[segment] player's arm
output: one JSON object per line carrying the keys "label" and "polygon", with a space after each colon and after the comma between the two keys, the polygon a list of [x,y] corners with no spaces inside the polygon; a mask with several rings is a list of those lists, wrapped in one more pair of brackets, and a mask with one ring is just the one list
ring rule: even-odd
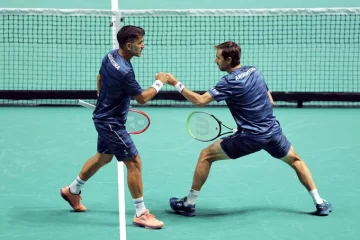
{"label": "player's arm", "polygon": [[156,80],[152,86],[147,89],[143,91],[139,94],[134,96],[134,99],[140,104],[144,104],[151,100],[159,91],[162,87],[167,81],[167,77],[166,74],[162,73],[159,73],[155,76]]}
{"label": "player's arm", "polygon": [[97,96],[99,96],[101,87],[101,76],[99,73],[97,76]]}
{"label": "player's arm", "polygon": [[[201,107],[206,105],[214,100],[214,98],[207,92],[201,95],[188,89],[184,87],[180,93],[190,102],[194,105],[198,107]],[[180,85],[179,87],[181,87]],[[176,87],[176,84],[175,85]]]}
{"label": "player's arm", "polygon": [[274,101],[272,97],[272,95],[266,83],[265,84],[267,91],[267,92],[271,105],[274,105]]}
{"label": "player's arm", "polygon": [[151,87],[150,87],[139,94],[133,97],[139,104],[145,104],[153,98],[157,93],[156,89]]}
{"label": "player's arm", "polygon": [[207,92],[201,95],[186,88],[178,81],[176,79],[173,75],[169,74],[167,74],[169,78],[168,81],[169,84],[175,86],[176,89],[190,102],[194,105],[198,107],[200,107],[206,105],[214,100],[214,98]]}
{"label": "player's arm", "polygon": [[267,91],[271,104],[274,105],[275,104],[270,91],[268,89],[268,93]]}

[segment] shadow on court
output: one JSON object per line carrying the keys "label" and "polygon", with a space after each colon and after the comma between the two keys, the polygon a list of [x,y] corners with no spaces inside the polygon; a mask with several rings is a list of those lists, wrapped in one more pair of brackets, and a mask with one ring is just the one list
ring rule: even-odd
{"label": "shadow on court", "polygon": [[[52,225],[56,224],[67,225],[87,225],[114,227],[119,227],[118,216],[118,211],[114,210],[89,210],[86,212],[81,213],[70,210],[57,209],[35,208],[30,209],[26,208],[15,208],[8,211],[8,216],[11,222],[16,223],[17,225],[22,223],[27,225],[31,224],[38,225]],[[131,213],[126,213],[127,218],[131,217],[134,215]]]}
{"label": "shadow on court", "polygon": [[[273,213],[278,215],[283,214],[310,215],[314,215],[314,211],[312,212],[301,211],[289,208],[279,207],[252,206],[242,208],[238,209],[225,209],[221,210],[217,209],[212,209],[208,208],[208,209],[204,208],[197,210],[196,211],[196,217],[199,218],[225,217],[228,216],[230,217],[238,215],[240,216],[249,215],[247,216],[254,215]],[[168,214],[173,215],[181,215],[171,210],[164,211]]]}

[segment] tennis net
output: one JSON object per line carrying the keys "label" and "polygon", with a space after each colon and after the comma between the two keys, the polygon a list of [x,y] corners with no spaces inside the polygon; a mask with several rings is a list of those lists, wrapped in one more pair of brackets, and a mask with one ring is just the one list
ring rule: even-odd
{"label": "tennis net", "polygon": [[[96,78],[103,56],[116,46],[116,32],[122,25],[137,25],[145,29],[145,49],[141,58],[133,58],[132,62],[137,80],[144,89],[153,83],[156,72],[171,72],[190,89],[202,93],[212,87],[225,73],[219,71],[214,62],[215,56],[214,46],[222,42],[230,40],[237,42],[242,48],[241,64],[255,66],[263,72],[266,81],[276,101],[288,105],[360,106],[360,8],[330,8],[328,9],[260,9],[208,10],[195,9],[175,10],[133,10],[117,11],[95,10],[33,9],[0,9],[0,104],[33,105],[76,105],[76,98],[96,102]],[[156,106],[187,106],[188,104],[181,95],[170,86],[166,86],[149,105]],[[211,106],[223,106],[224,102],[219,103],[213,102]]]}

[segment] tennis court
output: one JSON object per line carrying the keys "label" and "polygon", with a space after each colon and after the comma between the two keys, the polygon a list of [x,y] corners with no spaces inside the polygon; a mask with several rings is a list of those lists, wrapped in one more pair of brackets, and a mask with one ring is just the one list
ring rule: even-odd
{"label": "tennis court", "polygon": [[[113,161],[98,172],[83,188],[83,202],[89,210],[84,213],[74,213],[59,195],[59,189],[73,180],[86,160],[95,153],[97,136],[92,120],[92,110],[74,105],[75,100],[48,99],[15,101],[4,99],[0,106],[0,239],[6,240],[29,239],[94,239],[125,240],[120,234],[126,232],[126,239],[280,239],[358,239],[360,235],[357,224],[360,212],[357,206],[360,161],[359,126],[360,114],[358,102],[317,101],[315,105],[304,103],[304,108],[296,108],[296,103],[279,101],[283,107],[275,107],[274,111],[286,135],[311,169],[321,196],[334,205],[334,211],[327,218],[310,215],[314,208],[311,197],[299,182],[294,171],[286,165],[272,158],[264,151],[233,161],[224,161],[215,163],[197,201],[197,216],[190,219],[171,213],[168,202],[169,198],[185,196],[190,189],[194,169],[199,153],[207,144],[192,139],[186,129],[186,118],[194,109],[210,112],[229,125],[234,124],[228,108],[219,106],[196,108],[188,106],[177,107],[178,100],[156,100],[153,105],[139,108],[149,115],[152,123],[146,132],[133,137],[143,161],[144,198],[146,206],[166,225],[162,230],[149,230],[133,227],[131,223],[134,212],[133,203],[126,184],[118,182],[117,162]],[[80,71],[73,60],[81,50],[89,51],[89,58],[100,56],[112,47],[111,30],[100,27],[108,24],[109,16],[85,19],[92,25],[84,25],[91,31],[97,31],[100,36],[88,39],[72,34],[79,31],[76,27],[69,29],[74,41],[67,39],[66,31],[60,32],[64,40],[71,42],[65,45],[48,45],[44,50],[30,42],[3,42],[1,35],[10,29],[20,31],[43,21],[47,23],[59,22],[50,26],[57,27],[79,21],[75,17],[65,21],[61,19],[21,17],[14,20],[28,23],[21,27],[13,26],[0,17],[0,75],[0,90],[45,90],[49,88],[65,90],[95,90],[95,77],[98,70],[85,67]],[[316,44],[302,54],[285,42],[283,46],[275,45],[269,51],[255,35],[245,40],[244,61],[260,63],[271,80],[268,84],[277,91],[328,92],[359,93],[360,20],[358,16],[349,18],[309,19],[320,25],[341,22],[332,32],[323,32],[327,36],[334,35],[339,42],[329,51]],[[200,36],[198,41],[184,52],[187,36],[183,34],[191,22],[184,22],[180,16],[173,23],[165,16],[150,21],[146,16],[125,16],[125,23],[146,25],[149,41],[143,57],[134,61],[135,70],[144,88],[150,86],[157,71],[172,71],[191,89],[200,91],[212,86],[222,74],[213,65],[212,42],[221,41],[222,37],[216,36],[212,39]],[[26,1],[0,3],[0,7],[32,7],[109,9],[112,3],[96,1],[67,1],[52,3],[38,0],[31,4]],[[288,7],[359,7],[359,3],[347,0],[341,3],[303,2],[301,6],[275,1],[273,7],[268,3],[249,3],[249,8]],[[203,15],[195,30],[207,29],[207,23],[214,23],[214,32],[219,31],[235,18],[226,16],[218,22]],[[210,8],[209,3],[185,1],[184,4],[163,2],[162,8]],[[119,202],[118,191],[121,184],[125,189],[125,228],[119,221]],[[158,26],[162,33],[178,26],[179,34],[161,43],[161,34],[157,36],[151,26]],[[41,43],[45,35],[50,39],[55,35],[44,24],[33,40]],[[292,68],[293,58],[306,59],[305,68],[310,67],[310,72],[301,77],[302,67]],[[139,8],[159,8],[160,2],[139,2]],[[167,61],[156,55],[160,50],[178,57]],[[251,19],[260,30],[267,28],[265,21],[256,17]],[[209,82],[201,82],[202,75],[194,73],[198,67],[202,68]],[[88,79],[77,84],[63,79],[72,78],[75,71],[75,78]],[[119,4],[126,9],[136,9],[129,0]],[[264,31],[271,41],[279,40],[274,33]],[[332,69],[337,66],[349,73],[343,75]],[[90,66],[96,66],[101,59],[89,59]],[[283,66],[284,72],[270,71],[277,65]],[[20,62],[28,67],[6,67]],[[322,64],[327,64],[322,73],[315,72]],[[314,74],[319,80],[314,82],[306,80]],[[28,76],[15,73],[20,70],[28,70]],[[283,33],[287,40],[299,37]],[[27,54],[19,61],[21,49]],[[249,53],[263,54],[265,60]],[[218,1],[213,3],[214,8],[221,8]],[[40,103],[48,106],[23,106]],[[56,53],[57,61],[48,61]],[[335,63],[325,61],[335,57]],[[33,31],[28,30],[26,34],[35,35]],[[86,41],[95,43],[86,47]],[[189,31],[189,36],[194,39],[193,32]],[[295,23],[290,19],[282,22]],[[195,58],[187,59],[192,53]],[[78,40],[82,47],[76,46]],[[205,45],[199,49],[200,42]],[[319,103],[327,107],[318,107]]]}

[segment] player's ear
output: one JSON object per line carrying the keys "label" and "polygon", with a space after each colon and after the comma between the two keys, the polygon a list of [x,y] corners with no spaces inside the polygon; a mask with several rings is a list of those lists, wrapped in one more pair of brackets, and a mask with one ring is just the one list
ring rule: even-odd
{"label": "player's ear", "polygon": [[230,66],[232,62],[232,58],[230,57],[229,56],[226,60],[226,61]]}
{"label": "player's ear", "polygon": [[131,50],[132,44],[133,43],[127,42],[126,44],[126,48],[127,50]]}

